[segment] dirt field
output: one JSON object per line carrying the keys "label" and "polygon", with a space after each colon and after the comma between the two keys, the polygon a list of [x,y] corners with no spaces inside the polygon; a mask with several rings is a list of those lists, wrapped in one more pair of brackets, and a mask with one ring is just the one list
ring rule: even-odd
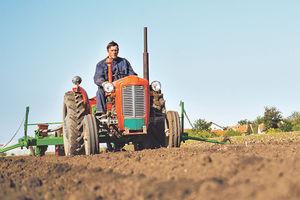
{"label": "dirt field", "polygon": [[187,144],[179,149],[167,149],[145,150],[137,152],[132,151],[113,153],[103,153],[93,156],[55,157],[56,156],[34,157],[27,156],[19,157],[0,157],[0,199],[24,200],[35,199],[67,199],[71,200],[82,199],[100,200],[109,199],[145,199],[149,200],[156,199],[240,199],[300,199],[300,154],[299,150],[300,144],[298,140],[290,139],[286,140],[282,139],[264,142],[252,140],[227,145],[200,143]]}

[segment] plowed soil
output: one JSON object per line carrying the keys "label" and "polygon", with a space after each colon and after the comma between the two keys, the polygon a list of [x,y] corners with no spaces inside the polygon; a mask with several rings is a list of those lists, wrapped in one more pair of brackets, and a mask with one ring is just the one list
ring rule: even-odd
{"label": "plowed soil", "polygon": [[0,199],[24,200],[35,199],[67,199],[71,200],[82,199],[100,200],[109,199],[145,199],[149,200],[156,199],[239,199],[276,199],[280,200],[287,199],[300,199],[300,162],[299,141],[292,142],[280,142],[265,144],[228,144],[224,145],[196,143],[185,145],[184,147],[171,149],[164,148],[152,150],[118,152],[114,153],[103,153],[91,156],[58,157],[50,155],[42,157],[21,156],[7,157],[0,157]]}

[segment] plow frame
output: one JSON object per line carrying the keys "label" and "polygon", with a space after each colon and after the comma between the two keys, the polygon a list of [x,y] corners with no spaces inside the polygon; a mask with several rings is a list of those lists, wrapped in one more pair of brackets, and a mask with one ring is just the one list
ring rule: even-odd
{"label": "plow frame", "polygon": [[63,137],[56,137],[52,135],[45,136],[41,136],[40,134],[41,130],[39,129],[35,130],[35,136],[30,138],[27,134],[28,128],[28,126],[44,124],[50,125],[48,124],[63,124],[60,122],[48,123],[44,123],[28,124],[29,107],[27,105],[26,110],[24,128],[24,137],[18,139],[18,143],[4,148],[0,149],[0,153],[4,153],[5,152],[20,147],[22,150],[25,146],[28,150],[29,147],[35,147],[35,155],[39,156],[41,155],[40,148],[38,147],[43,147],[51,145],[63,145]]}
{"label": "plow frame", "polygon": [[186,140],[193,140],[206,142],[222,144],[227,144],[230,142],[226,141],[225,142],[216,140],[208,139],[197,137],[193,137],[189,136],[187,132],[184,132],[184,119],[185,115],[187,117],[184,107],[184,102],[182,101],[180,101],[181,111],[181,115],[180,120],[181,118],[181,141],[185,143]]}

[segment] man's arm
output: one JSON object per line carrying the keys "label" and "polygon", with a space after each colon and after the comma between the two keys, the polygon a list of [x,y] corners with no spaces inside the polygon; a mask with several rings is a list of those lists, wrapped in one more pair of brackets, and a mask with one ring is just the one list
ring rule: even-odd
{"label": "man's arm", "polygon": [[128,75],[137,75],[133,70],[129,62],[130,61],[128,61],[125,59],[126,62]]}
{"label": "man's arm", "polygon": [[99,62],[96,67],[96,69],[94,77],[94,82],[96,85],[100,87],[101,85],[102,87],[102,83],[105,82],[104,65],[103,67],[102,63]]}

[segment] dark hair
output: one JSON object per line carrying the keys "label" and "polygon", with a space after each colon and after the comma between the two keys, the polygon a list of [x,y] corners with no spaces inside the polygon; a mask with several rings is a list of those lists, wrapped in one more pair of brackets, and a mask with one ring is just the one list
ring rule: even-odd
{"label": "dark hair", "polygon": [[110,47],[114,46],[118,46],[119,47],[117,43],[113,41],[109,42],[107,46],[107,51]]}

